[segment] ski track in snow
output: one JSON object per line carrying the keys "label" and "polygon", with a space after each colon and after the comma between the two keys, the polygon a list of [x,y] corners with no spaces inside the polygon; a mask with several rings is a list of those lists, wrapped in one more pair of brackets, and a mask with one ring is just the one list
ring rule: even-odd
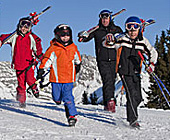
{"label": "ski track in snow", "polygon": [[24,109],[19,107],[17,102],[13,99],[1,99],[0,106],[0,140],[18,140],[22,139],[31,140],[35,139],[42,140],[112,140],[110,139],[119,140],[168,140],[170,137],[170,111],[140,108],[139,111],[139,119],[141,126],[141,130],[131,129],[126,121],[126,107],[116,107],[116,113],[111,113],[103,110],[103,106],[99,105],[85,105],[77,104],[76,106],[79,114],[78,117],[78,121],[75,127],[68,127],[67,121],[65,117],[64,107],[63,104],[59,105],[55,105],[52,100],[45,100],[33,98],[29,98],[27,101],[27,107]]}

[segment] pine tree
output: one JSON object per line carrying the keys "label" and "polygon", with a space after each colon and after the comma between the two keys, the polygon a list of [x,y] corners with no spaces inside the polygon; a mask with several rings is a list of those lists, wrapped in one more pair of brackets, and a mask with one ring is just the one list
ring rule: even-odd
{"label": "pine tree", "polygon": [[[167,32],[168,35],[166,37],[165,31],[162,31],[162,33],[159,41],[158,36],[156,36],[156,38],[155,47],[158,53],[158,61],[154,71],[156,75],[160,78],[167,88],[169,91],[170,89],[170,69],[170,45],[170,32],[168,29]],[[150,107],[157,108],[161,108],[165,109],[169,108],[168,105],[165,100],[161,92],[161,91],[156,83],[152,77],[150,77],[151,86],[150,88],[152,92],[148,93],[148,101],[149,99],[147,106]],[[170,100],[169,95],[165,92],[167,98]]]}

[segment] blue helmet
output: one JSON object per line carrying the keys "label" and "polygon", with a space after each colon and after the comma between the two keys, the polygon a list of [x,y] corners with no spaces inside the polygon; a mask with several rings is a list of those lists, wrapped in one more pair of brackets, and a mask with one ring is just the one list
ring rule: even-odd
{"label": "blue helmet", "polygon": [[[142,23],[141,20],[137,17],[136,16],[132,16],[127,19],[125,23],[125,28],[126,30],[131,30],[132,28],[133,27],[134,30],[136,30],[139,29],[139,33],[141,32],[141,29],[142,29]],[[132,26],[133,25],[133,26]]]}
{"label": "blue helmet", "polygon": [[100,19],[101,18],[107,17],[105,18],[110,17],[110,21],[111,19],[111,14],[114,12],[107,10],[102,10],[99,15]]}

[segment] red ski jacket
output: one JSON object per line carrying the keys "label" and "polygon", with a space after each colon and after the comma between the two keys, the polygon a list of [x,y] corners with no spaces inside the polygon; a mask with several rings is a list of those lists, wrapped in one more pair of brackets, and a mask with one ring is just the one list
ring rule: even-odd
{"label": "red ski jacket", "polygon": [[[12,55],[12,64],[14,65],[14,69],[19,70],[23,70],[29,66],[33,62],[31,62],[35,57],[36,56],[40,56],[42,53],[41,39],[36,35],[31,32],[28,32],[24,37],[20,35],[17,34],[13,36],[13,37],[9,39],[7,43],[11,45],[12,49],[11,53]],[[0,36],[0,40],[2,41],[11,34],[3,34]]]}

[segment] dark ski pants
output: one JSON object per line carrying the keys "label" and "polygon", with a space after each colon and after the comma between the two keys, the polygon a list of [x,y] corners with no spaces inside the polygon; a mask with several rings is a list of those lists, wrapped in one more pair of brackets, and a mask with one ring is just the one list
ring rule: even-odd
{"label": "dark ski pants", "polygon": [[97,62],[98,66],[99,72],[100,73],[103,85],[102,89],[103,91],[103,102],[105,106],[107,106],[107,102],[112,98],[114,98],[115,86],[116,70],[116,61],[99,61]]}
{"label": "dark ski pants", "polygon": [[136,120],[137,120],[138,116],[137,108],[139,104],[140,104],[142,100],[141,87],[141,83],[140,76],[134,75],[129,76],[127,75],[122,76],[121,74],[121,78],[126,91],[127,105],[126,107],[127,111],[127,121],[131,123],[132,122]]}
{"label": "dark ski pants", "polygon": [[64,103],[66,114],[67,119],[70,116],[74,116],[78,114],[76,109],[75,106],[74,100],[74,96],[72,95],[73,83],[51,83],[52,87],[52,95],[54,102],[63,101]]}

